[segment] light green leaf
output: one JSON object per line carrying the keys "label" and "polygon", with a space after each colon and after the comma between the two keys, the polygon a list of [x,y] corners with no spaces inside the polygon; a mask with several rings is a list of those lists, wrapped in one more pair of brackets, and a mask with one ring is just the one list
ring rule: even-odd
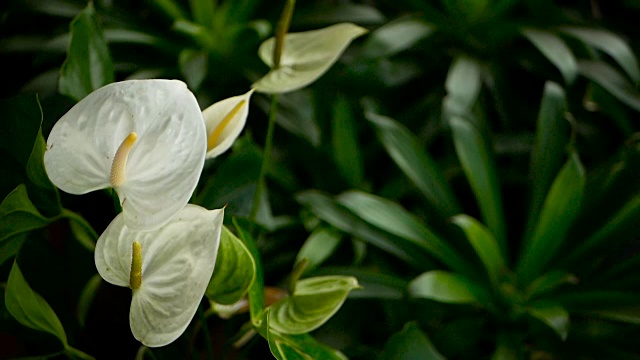
{"label": "light green leaf", "polygon": [[577,154],[573,152],[553,183],[542,208],[541,213],[533,234],[529,241],[525,243],[521,258],[517,268],[518,277],[522,284],[528,284],[543,272],[559,248],[566,239],[566,235],[578,213],[581,204],[585,183],[585,173]]}
{"label": "light green leaf", "polygon": [[78,321],[81,327],[85,326],[87,316],[91,307],[94,298],[97,292],[102,284],[102,279],[99,274],[94,274],[87,282],[81,292],[78,302],[77,313]]}
{"label": "light green leaf", "polygon": [[342,235],[338,232],[330,228],[318,227],[309,237],[305,242],[298,253],[296,259],[296,264],[304,259],[308,260],[307,266],[305,271],[308,272],[316,268],[333,254],[342,240]]}
{"label": "light green leaf", "polygon": [[272,306],[270,312],[270,328],[284,334],[303,334],[315,330],[326,322],[339,310],[349,293],[353,290],[359,288],[357,278],[344,276],[323,276],[298,280],[292,296],[281,300]]}
{"label": "light green leaf", "polygon": [[502,273],[506,268],[505,260],[502,256],[497,242],[489,230],[483,225],[475,219],[466,215],[462,214],[452,218],[452,222],[461,228],[465,233],[467,238],[484,265],[493,284],[497,284],[500,278]]}
{"label": "light green leaf", "polygon": [[566,98],[564,90],[557,84],[552,82],[546,82],[544,90],[540,110],[538,115],[535,145],[532,153],[531,170],[532,187],[531,202],[526,234],[531,234],[535,225],[545,198],[555,176],[562,165],[570,134],[569,123],[565,118],[566,104]]}
{"label": "light green leaf", "polygon": [[248,295],[251,321],[254,326],[261,326],[264,310],[265,301],[264,286],[264,276],[262,263],[259,250],[255,241],[249,232],[244,230],[250,226],[248,222],[241,222],[238,218],[233,218],[233,223],[239,238],[240,238],[250,253],[255,263],[255,278],[249,287],[247,295]]}
{"label": "light green leaf", "polygon": [[441,171],[437,166],[435,162],[424,150],[407,128],[390,118],[368,112],[364,116],[375,126],[377,135],[387,152],[397,165],[414,184],[441,215],[446,218],[460,213],[460,208],[454,196]]}
{"label": "light green leaf", "polygon": [[[316,341],[313,337],[308,334],[294,335],[282,334],[267,326],[267,338],[270,350],[276,359],[281,360],[314,360],[318,359],[329,360],[348,360],[341,352]],[[267,320],[264,320],[267,324],[271,324],[272,315],[270,315],[271,311],[267,311]]]}
{"label": "light green leaf", "polygon": [[223,227],[222,234],[215,267],[207,288],[205,294],[210,300],[220,304],[229,305],[234,303],[242,299],[249,289],[255,279],[256,273],[256,264],[250,252],[242,241],[231,232],[227,227]]}
{"label": "light green leaf", "polygon": [[603,29],[590,28],[584,27],[562,27],[560,30],[595,48],[604,52],[615,60],[633,81],[637,83],[640,79],[640,72],[637,60],[629,45],[620,37],[613,33]]}
{"label": "light green leaf", "polygon": [[370,58],[388,57],[410,48],[418,42],[433,33],[435,27],[419,19],[413,18],[401,18],[389,22],[371,32],[364,43],[362,49],[363,56]]}
{"label": "light green leaf", "polygon": [[430,299],[441,302],[458,304],[473,303],[481,303],[481,294],[485,290],[462,275],[439,270],[434,270],[422,274],[413,280],[409,285],[408,291],[414,297]]}
{"label": "light green leaf", "polygon": [[637,111],[640,111],[640,94],[634,86],[629,82],[616,70],[607,64],[601,61],[589,61],[583,60],[579,62],[579,70],[582,75],[601,86],[613,95],[619,100]]}
{"label": "light green leaf", "polygon": [[197,90],[200,86],[207,75],[208,65],[208,56],[206,52],[184,48],[179,55],[179,64],[180,70],[183,75],[186,82],[192,90]]}
{"label": "light green leaf", "polygon": [[364,28],[348,23],[340,23],[323,29],[304,32],[286,34],[279,67],[273,69],[273,54],[275,43],[275,38],[268,39],[259,47],[259,56],[268,66],[272,67],[271,71],[252,85],[258,92],[271,93],[283,93],[299,89],[312,83],[321,76],[335,63],[351,41],[367,32]]}
{"label": "light green leaf", "polygon": [[507,251],[506,246],[506,233],[500,185],[498,180],[491,145],[471,121],[462,118],[453,116],[449,120],[451,127],[455,148],[463,170],[470,184],[481,211],[484,222],[496,238],[503,258],[506,258]]}
{"label": "light green leaf", "polygon": [[566,84],[571,84],[575,79],[578,72],[578,68],[576,60],[570,49],[562,39],[556,35],[546,31],[528,28],[530,29],[523,29],[522,33],[551,63],[555,65],[561,73],[564,79]]}
{"label": "light green leaf", "polygon": [[410,322],[405,325],[403,330],[393,335],[385,345],[382,360],[445,360],[446,358],[441,354],[437,350],[433,345],[427,336],[423,333],[415,322]]}
{"label": "light green leaf", "polygon": [[5,295],[5,304],[9,312],[18,322],[27,327],[37,330],[49,333],[57,337],[66,348],[67,346],[67,338],[63,326],[53,310],[45,300],[38,294],[31,289],[24,278],[18,265],[15,261],[8,277]]}
{"label": "light green leaf", "polygon": [[350,191],[342,194],[337,198],[338,202],[370,224],[409,241],[421,248],[448,266],[455,270],[470,275],[476,271],[469,266],[467,261],[458,254],[455,249],[449,246],[446,241],[433,232],[418,219],[399,205],[389,200],[370,194],[358,191]]}
{"label": "light green leaf", "polygon": [[357,125],[347,98],[339,95],[333,107],[333,112],[331,120],[331,126],[333,157],[340,173],[350,186],[357,188],[361,187],[364,180],[363,160],[360,151],[361,146],[358,137]]}
{"label": "light green leaf", "polygon": [[101,28],[97,21],[93,5],[90,1],[87,6],[72,22],[70,27],[71,35],[71,40],[66,60],[62,66],[59,83],[59,91],[63,94],[67,95],[78,101],[93,91],[114,81],[114,70],[109,51]]}
{"label": "light green leaf", "polygon": [[455,115],[464,116],[470,113],[473,107],[476,102],[481,89],[481,67],[475,60],[464,56],[458,56],[450,67],[445,83],[445,87],[447,94],[443,102],[444,111],[449,115]]}
{"label": "light green leaf", "polygon": [[530,315],[542,321],[557,333],[560,338],[564,341],[568,335],[569,321],[569,315],[565,308],[558,304],[550,302],[536,302],[528,306],[526,310]]}
{"label": "light green leaf", "polygon": [[7,196],[0,205],[0,243],[10,238],[19,234],[28,232],[45,226],[49,224],[50,220],[42,216],[38,210],[34,206],[29,199],[25,185],[20,185]]}

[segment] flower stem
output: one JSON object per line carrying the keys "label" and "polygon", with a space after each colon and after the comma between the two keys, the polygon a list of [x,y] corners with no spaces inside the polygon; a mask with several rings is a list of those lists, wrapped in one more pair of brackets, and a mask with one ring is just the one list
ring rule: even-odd
{"label": "flower stem", "polygon": [[264,192],[265,182],[265,177],[269,166],[269,162],[271,154],[273,141],[273,135],[275,126],[278,103],[278,94],[273,94],[271,101],[269,115],[268,125],[262,162],[260,172],[256,186],[256,189],[254,194],[252,208],[250,214],[250,220],[255,221],[260,207],[260,203],[262,199],[262,193]]}

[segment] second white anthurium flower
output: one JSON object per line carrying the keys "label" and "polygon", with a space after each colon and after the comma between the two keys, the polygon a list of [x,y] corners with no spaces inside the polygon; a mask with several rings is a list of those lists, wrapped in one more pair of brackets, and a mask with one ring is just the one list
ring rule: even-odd
{"label": "second white anthurium flower", "polygon": [[337,60],[352,40],[368,32],[365,28],[349,23],[340,23],[323,29],[286,34],[284,38],[284,42],[279,67],[274,67],[273,55],[276,39],[271,38],[262,43],[258,51],[260,58],[273,69],[251,86],[259,92],[270,93],[283,93],[299,89],[313,82],[326,72]]}
{"label": "second white anthurium flower", "polygon": [[114,219],[97,241],[95,252],[95,261],[98,272],[104,280],[114,285],[132,288],[133,295],[130,311],[130,327],[135,338],[147,347],[157,347],[166,345],[177,339],[184,331],[193,317],[205,292],[213,271],[220,242],[224,213],[223,209],[211,210],[189,204],[161,228],[151,231],[134,231],[125,226],[122,213]]}
{"label": "second white anthurium flower", "polygon": [[248,116],[249,108],[249,101],[254,89],[244,94],[225,99],[215,103],[204,110],[203,115],[205,123],[207,136],[207,159],[216,157],[229,149],[244,127]]}
{"label": "second white anthurium flower", "polygon": [[152,230],[164,224],[186,205],[196,186],[203,167],[207,140],[202,113],[194,96],[183,82],[176,80],[132,80],[110,84],[90,93],[67,112],[54,126],[49,136],[44,157],[45,168],[51,181],[63,191],[73,194],[83,194],[103,188],[112,187],[116,190],[123,208],[124,221],[129,228],[140,230]]}

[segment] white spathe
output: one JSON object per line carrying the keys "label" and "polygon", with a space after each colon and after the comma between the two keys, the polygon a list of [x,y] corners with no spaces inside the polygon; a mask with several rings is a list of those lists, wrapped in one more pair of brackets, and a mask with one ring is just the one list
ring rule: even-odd
{"label": "white spathe", "polygon": [[121,213],[111,223],[97,241],[95,252],[95,261],[98,272],[105,281],[118,286],[129,287],[132,262],[132,245],[134,241],[140,243],[142,254],[142,274],[140,287],[133,292],[130,314],[130,327],[135,338],[147,347],[157,347],[167,345],[179,337],[190,323],[205,292],[213,271],[220,242],[224,213],[223,209],[211,210],[189,204],[169,222],[161,228],[151,231],[134,231],[125,226]]}
{"label": "white spathe", "polygon": [[[63,191],[73,194],[83,194],[102,188],[115,187],[123,208],[125,224],[132,229],[151,230],[160,227],[185,206],[196,186],[203,167],[207,140],[202,113],[194,96],[183,82],[176,80],[155,80],[134,80],[112,83],[89,94],[68,111],[54,126],[49,136],[44,157],[45,168],[51,181]],[[111,180],[111,170],[116,152],[132,132],[138,136],[130,136],[130,149],[125,155],[120,184],[114,186]]]}
{"label": "white spathe", "polygon": [[228,150],[240,134],[246,123],[249,111],[249,104],[250,98],[254,90],[253,89],[242,95],[236,96],[222,100],[213,104],[204,110],[203,113],[208,141],[206,159],[216,157]]}
{"label": "white spathe", "polygon": [[337,60],[352,40],[368,32],[365,28],[349,23],[341,23],[322,29],[296,33],[290,33],[285,35],[279,67],[274,69],[273,54],[275,43],[275,38],[271,38],[262,43],[259,49],[259,56],[272,70],[251,86],[257,91],[265,93],[283,93],[299,89],[313,82],[326,72]]}

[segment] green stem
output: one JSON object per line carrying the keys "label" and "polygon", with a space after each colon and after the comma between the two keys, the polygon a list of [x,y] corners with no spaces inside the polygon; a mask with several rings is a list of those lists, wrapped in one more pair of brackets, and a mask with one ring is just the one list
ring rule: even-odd
{"label": "green stem", "polygon": [[213,360],[213,351],[211,346],[211,342],[208,329],[207,318],[205,315],[204,311],[202,310],[202,306],[198,306],[198,312],[200,317],[202,333],[203,334],[206,353],[207,355],[206,359],[209,360]]}
{"label": "green stem", "polygon": [[272,149],[273,139],[277,112],[278,100],[278,94],[273,94],[271,101],[269,115],[269,120],[262,162],[261,169],[255,191],[253,201],[252,208],[250,214],[250,220],[254,221],[256,220],[265,186],[265,179],[266,173],[269,167],[269,162]]}

